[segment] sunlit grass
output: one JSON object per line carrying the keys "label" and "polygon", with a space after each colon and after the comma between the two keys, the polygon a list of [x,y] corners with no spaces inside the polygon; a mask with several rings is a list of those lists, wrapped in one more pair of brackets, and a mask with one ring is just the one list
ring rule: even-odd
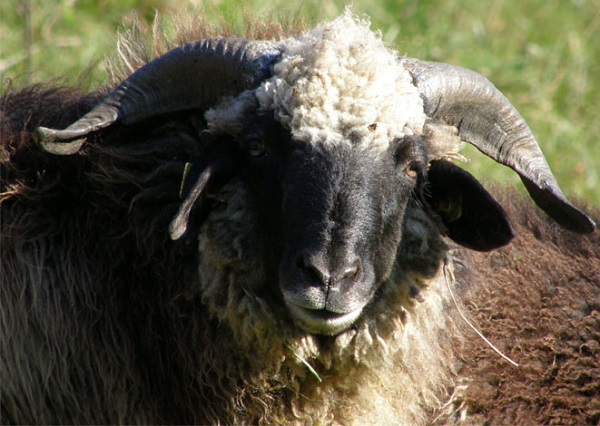
{"label": "sunlit grass", "polygon": [[[370,16],[374,27],[380,30],[385,41],[403,54],[423,59],[447,62],[473,69],[489,78],[517,107],[536,135],[559,182],[567,194],[576,194],[600,206],[600,121],[597,117],[600,112],[600,2],[596,0],[565,0],[554,2],[543,0],[397,0],[354,0],[354,12]],[[111,0],[91,1],[2,0],[1,4],[0,47],[0,71],[3,86],[9,78],[17,85],[60,77],[71,84],[83,81],[83,87],[95,88],[106,79],[103,60],[114,48],[117,33],[126,15],[135,10],[148,24],[152,22],[156,10],[164,14],[191,7],[215,22],[225,21],[235,28],[243,29],[247,16],[305,23],[310,26],[323,19],[330,19],[340,14],[347,2],[305,0],[299,5],[289,6],[293,2],[279,0],[217,1]],[[472,148],[466,151],[473,160],[467,167],[482,180],[519,182],[515,175],[492,162],[481,158]]]}

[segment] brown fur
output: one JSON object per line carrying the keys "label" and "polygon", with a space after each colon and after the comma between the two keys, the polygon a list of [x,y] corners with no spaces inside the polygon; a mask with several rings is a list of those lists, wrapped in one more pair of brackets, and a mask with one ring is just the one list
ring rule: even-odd
{"label": "brown fur", "polygon": [[[148,422],[166,409],[155,405],[175,406],[177,395],[171,392],[167,398],[153,399],[148,396],[157,391],[159,384],[151,385],[143,378],[157,374],[166,388],[179,372],[158,368],[167,349],[156,345],[165,329],[153,330],[161,303],[156,303],[163,282],[184,282],[190,256],[184,242],[173,249],[167,236],[166,225],[177,208],[177,195],[183,164],[177,156],[185,142],[177,128],[170,138],[161,138],[156,146],[148,136],[147,144],[131,146],[126,132],[120,139],[124,146],[105,146],[101,151],[91,146],[79,155],[61,158],[44,153],[35,145],[31,131],[42,124],[61,128],[90,108],[99,95],[83,96],[72,91],[37,86],[6,94],[2,99],[2,195],[1,274],[2,278],[3,354],[3,383],[21,383],[21,389],[2,389],[3,421],[25,423],[83,423]],[[156,267],[175,260],[182,267],[174,270]],[[163,421],[184,421],[163,415]],[[142,138],[149,135],[138,128],[137,133]],[[91,368],[98,376],[91,378]]]}
{"label": "brown fur", "polygon": [[[583,237],[563,230],[531,207],[531,202],[503,190],[497,198],[513,218],[518,235],[512,243],[502,249],[489,253],[462,251],[466,265],[463,273],[456,276],[470,287],[463,298],[466,307],[475,318],[481,331],[508,356],[520,364],[517,368],[503,360],[471,332],[463,356],[465,366],[459,374],[470,382],[466,395],[470,423],[477,424],[597,424],[600,420],[600,295],[600,232]],[[600,210],[588,208],[597,223],[600,218]]]}

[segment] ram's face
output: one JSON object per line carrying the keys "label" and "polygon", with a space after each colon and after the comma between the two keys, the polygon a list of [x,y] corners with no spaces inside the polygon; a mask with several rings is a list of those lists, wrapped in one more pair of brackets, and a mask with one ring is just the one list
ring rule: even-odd
{"label": "ram's face", "polygon": [[257,130],[249,132],[241,143],[249,159],[246,178],[261,220],[257,230],[267,259],[278,267],[269,273],[277,283],[284,302],[295,322],[307,332],[330,335],[336,334],[351,326],[371,299],[382,281],[389,275],[400,239],[402,218],[409,198],[420,190],[427,159],[418,137],[407,137],[391,141],[385,150],[366,150],[358,144],[307,143],[293,138],[273,120],[263,120]]}

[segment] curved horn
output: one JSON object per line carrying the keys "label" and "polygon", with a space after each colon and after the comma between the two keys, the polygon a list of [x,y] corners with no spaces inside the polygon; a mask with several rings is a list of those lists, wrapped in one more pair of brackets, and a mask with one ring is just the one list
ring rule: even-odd
{"label": "curved horn", "polygon": [[424,102],[424,108],[429,119],[456,127],[462,140],[472,144],[485,154],[496,161],[509,167],[518,173],[530,195],[537,205],[559,224],[569,230],[580,233],[591,233],[596,225],[592,220],[568,201],[561,191],[531,131],[525,121],[513,106],[494,85],[481,75],[466,69],[446,64],[420,61],[415,59],[403,58],[402,63],[411,74]]}
{"label": "curved horn", "polygon": [[69,155],[77,152],[89,134],[119,121],[128,124],[160,114],[188,109],[210,107],[225,95],[234,95],[248,89],[255,87],[269,75],[271,62],[281,54],[276,44],[268,42],[262,42],[231,38],[220,38],[196,41],[181,46],[167,53],[142,67],[125,80],[97,106],[80,119],[62,131],[42,127],[38,128],[39,144],[48,152],[61,155]]}

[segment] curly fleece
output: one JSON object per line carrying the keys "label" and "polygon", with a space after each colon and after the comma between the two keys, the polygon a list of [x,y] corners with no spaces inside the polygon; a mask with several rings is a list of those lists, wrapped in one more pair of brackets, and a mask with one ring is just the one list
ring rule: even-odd
{"label": "curly fleece", "polygon": [[249,98],[257,99],[261,110],[274,112],[278,120],[291,131],[294,138],[310,143],[341,144],[349,143],[365,148],[386,148],[392,139],[422,133],[426,117],[424,113],[422,100],[407,70],[402,67],[395,52],[385,47],[381,39],[381,35],[370,30],[368,21],[357,18],[347,9],[343,15],[331,22],[322,25],[298,38],[291,38],[282,43],[282,54],[280,59],[273,67],[273,76],[252,92],[255,98],[247,92],[205,115],[212,129],[231,129],[236,127],[235,123],[249,105]]}

